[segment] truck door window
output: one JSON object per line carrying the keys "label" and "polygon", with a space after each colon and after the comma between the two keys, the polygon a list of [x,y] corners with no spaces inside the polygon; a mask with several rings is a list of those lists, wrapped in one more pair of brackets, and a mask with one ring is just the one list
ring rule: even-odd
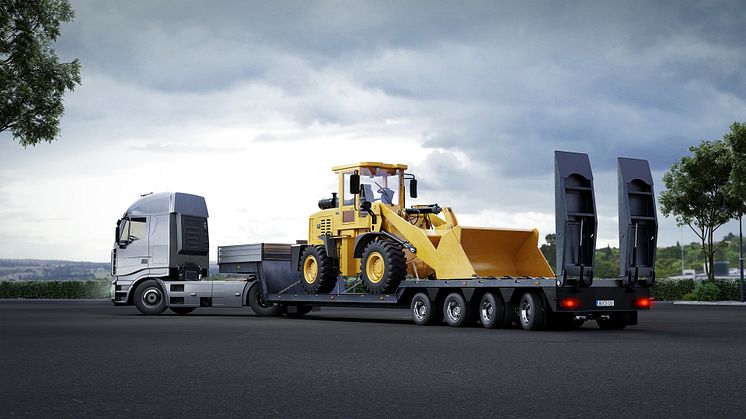
{"label": "truck door window", "polygon": [[347,172],[349,173],[344,173],[343,178],[343,205],[348,206],[354,204],[354,195],[350,193],[349,188],[350,176],[353,172]]}
{"label": "truck door window", "polygon": [[147,234],[146,225],[146,218],[130,218],[129,239],[132,240],[139,240],[145,238]]}
{"label": "truck door window", "polygon": [[128,219],[122,219],[118,227],[119,234],[118,239],[118,241],[120,244],[128,242],[129,232],[130,220]]}

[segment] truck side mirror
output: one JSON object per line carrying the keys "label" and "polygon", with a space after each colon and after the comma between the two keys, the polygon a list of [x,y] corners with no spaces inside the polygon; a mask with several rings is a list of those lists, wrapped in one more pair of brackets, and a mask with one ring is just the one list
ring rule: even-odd
{"label": "truck side mirror", "polygon": [[360,178],[359,174],[355,173],[350,176],[349,186],[349,190],[351,194],[356,195],[360,193]]}
{"label": "truck side mirror", "polygon": [[417,180],[415,179],[411,179],[409,185],[410,197],[413,198],[417,198]]}

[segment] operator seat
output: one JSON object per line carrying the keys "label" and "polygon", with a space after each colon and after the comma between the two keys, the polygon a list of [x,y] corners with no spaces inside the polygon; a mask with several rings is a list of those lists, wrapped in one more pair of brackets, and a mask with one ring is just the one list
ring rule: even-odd
{"label": "operator seat", "polygon": [[361,192],[360,199],[361,197],[361,202],[366,201],[368,201],[372,203],[375,199],[375,196],[372,190],[372,186],[369,184],[362,184],[361,187]]}

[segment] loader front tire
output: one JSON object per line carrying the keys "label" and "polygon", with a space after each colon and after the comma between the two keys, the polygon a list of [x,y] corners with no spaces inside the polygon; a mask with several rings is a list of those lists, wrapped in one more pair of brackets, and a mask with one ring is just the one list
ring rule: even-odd
{"label": "loader front tire", "polygon": [[371,293],[378,294],[389,294],[394,292],[406,275],[406,267],[405,256],[402,247],[397,243],[385,240],[378,240],[368,244],[363,252],[361,264],[361,275],[365,286]]}
{"label": "loader front tire", "polygon": [[312,294],[329,292],[333,289],[337,281],[338,269],[333,258],[328,256],[324,247],[320,245],[313,245],[307,247],[302,255],[301,270],[301,282],[307,293]]}

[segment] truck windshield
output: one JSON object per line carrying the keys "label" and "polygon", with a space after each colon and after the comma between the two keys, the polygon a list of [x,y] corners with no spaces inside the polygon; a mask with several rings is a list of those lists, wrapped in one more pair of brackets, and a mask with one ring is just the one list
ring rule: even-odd
{"label": "truck windshield", "polygon": [[399,180],[400,170],[385,169],[377,168],[361,168],[360,173],[361,192],[360,197],[361,201],[368,201],[372,202],[379,201],[385,204],[394,205],[398,205],[399,201]]}

